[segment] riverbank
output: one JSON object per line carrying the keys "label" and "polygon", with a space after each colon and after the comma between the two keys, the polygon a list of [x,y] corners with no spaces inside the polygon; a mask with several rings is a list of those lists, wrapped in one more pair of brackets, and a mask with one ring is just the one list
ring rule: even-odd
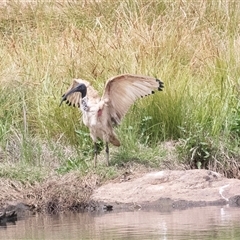
{"label": "riverbank", "polygon": [[[158,151],[162,154],[155,159],[148,159],[150,160],[136,158],[118,161],[111,159],[110,166],[106,166],[104,151],[99,155],[98,164],[94,169],[92,160],[78,161],[72,161],[68,159],[64,163],[59,163],[57,157],[50,158],[50,152],[46,151],[46,155],[50,160],[39,166],[11,164],[1,162],[0,195],[0,219],[10,218],[23,217],[27,214],[33,214],[37,212],[52,214],[67,211],[107,211],[112,210],[163,209],[167,209],[171,210],[192,207],[212,205],[220,205],[239,206],[240,202],[240,186],[239,173],[237,165],[231,165],[232,167],[204,169],[191,169],[191,165],[179,161],[177,149],[178,143],[171,141],[159,144]],[[237,163],[237,160],[232,159],[231,163]],[[159,161],[157,166],[155,165],[156,159]],[[226,178],[229,175],[236,178]],[[68,154],[72,155],[68,148]],[[151,151],[150,147],[145,149]],[[113,156],[116,153],[112,151]],[[219,170],[222,172],[215,172]]]}
{"label": "riverbank", "polygon": [[92,161],[88,162],[84,172],[83,169],[69,170],[63,173],[56,170],[60,168],[56,165],[48,165],[37,170],[42,170],[46,174],[38,181],[35,175],[34,168],[26,168],[24,176],[28,173],[29,182],[26,178],[12,179],[5,177],[0,178],[0,208],[2,213],[10,207],[11,211],[19,207],[18,212],[23,206],[31,213],[37,212],[46,213],[54,213],[66,211],[91,211],[121,209],[134,209],[169,208],[169,209],[211,205],[239,205],[240,187],[240,182],[237,167],[235,171],[236,178],[228,178],[225,176],[226,170],[218,173],[213,169],[190,169],[190,166],[185,164],[179,164],[178,155],[176,149],[177,144],[173,142],[166,142],[159,145],[160,152],[165,152],[164,158],[161,162],[158,167],[151,167],[147,164],[140,163],[136,160],[123,161],[117,164],[113,161],[110,162],[110,166],[106,166],[104,152],[100,153],[98,165],[95,169],[92,165]]}
{"label": "riverbank", "polygon": [[0,221],[14,218],[18,219],[30,214],[37,212],[52,214],[64,211],[112,211],[141,210],[172,211],[175,209],[185,209],[190,207],[226,205],[234,207],[240,207],[240,180],[226,178],[220,174],[209,170],[166,170],[146,173],[141,172],[129,173],[106,183],[100,186],[96,175],[87,176],[80,178],[72,174],[67,175],[63,178],[53,178],[41,184],[30,186],[20,189],[20,185],[16,186],[16,182],[8,182],[8,191],[5,191],[5,197],[1,199],[2,207],[0,211]]}

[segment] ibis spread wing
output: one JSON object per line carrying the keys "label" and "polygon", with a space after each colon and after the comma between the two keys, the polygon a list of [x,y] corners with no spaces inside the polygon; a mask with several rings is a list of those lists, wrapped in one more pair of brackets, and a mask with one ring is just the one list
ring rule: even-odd
{"label": "ibis spread wing", "polygon": [[123,74],[125,75],[120,75],[112,78],[108,80],[105,86],[105,90],[102,99],[106,99],[108,101],[109,113],[113,121],[119,124],[121,120],[127,112],[136,99],[152,94],[156,90],[162,90],[163,86],[163,82],[155,78],[146,76],[139,75]]}
{"label": "ibis spread wing", "polygon": [[80,105],[80,100],[82,97],[80,92],[75,92],[67,96],[66,100],[65,97],[69,91],[70,91],[76,87],[80,84],[85,84],[87,88],[87,94],[88,98],[92,100],[96,100],[96,102],[99,98],[98,92],[94,89],[88,81],[81,79],[74,79],[72,83],[68,89],[63,95],[62,97],[64,102],[65,100],[67,105],[68,104],[70,107],[71,105],[75,107],[75,106],[79,107]]}

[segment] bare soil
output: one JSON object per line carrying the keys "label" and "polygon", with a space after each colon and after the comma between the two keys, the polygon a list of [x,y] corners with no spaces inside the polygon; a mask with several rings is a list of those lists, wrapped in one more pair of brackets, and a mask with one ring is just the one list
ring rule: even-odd
{"label": "bare soil", "polygon": [[116,183],[117,182],[111,182],[100,187],[94,190],[91,196],[91,200],[100,204],[107,206],[111,205],[115,208],[138,208],[159,208],[183,208],[196,206],[217,205],[224,205],[228,204],[232,206],[240,206],[240,180],[236,179],[229,179],[224,177],[220,174],[209,170],[199,170],[171,171],[167,170],[165,171],[153,172],[145,174],[141,177],[134,179],[130,179]]}

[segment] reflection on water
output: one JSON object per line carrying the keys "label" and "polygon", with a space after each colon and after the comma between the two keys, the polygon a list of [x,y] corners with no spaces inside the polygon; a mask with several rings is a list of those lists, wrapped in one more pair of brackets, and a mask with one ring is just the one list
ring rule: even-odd
{"label": "reflection on water", "polygon": [[139,210],[137,211],[122,212],[82,213],[64,213],[52,216],[38,215],[14,223],[7,223],[7,227],[0,226],[0,239],[69,239],[159,239],[195,239],[220,239],[224,240],[231,239],[240,239],[240,208],[233,208],[225,206],[223,207],[210,207],[194,208],[183,210],[177,210],[170,212],[146,211]]}

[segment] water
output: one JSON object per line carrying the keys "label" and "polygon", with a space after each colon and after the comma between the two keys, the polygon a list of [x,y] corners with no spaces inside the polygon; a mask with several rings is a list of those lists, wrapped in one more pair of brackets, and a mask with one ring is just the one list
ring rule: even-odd
{"label": "water", "polygon": [[240,208],[226,207],[212,207],[192,208],[184,210],[176,210],[169,212],[149,211],[137,210],[139,211],[120,212],[84,213],[64,213],[52,216],[40,214],[26,219],[20,220],[14,223],[9,223],[5,226],[0,226],[0,239],[49,239],[65,239],[69,240],[76,239],[157,239],[169,240],[172,239],[183,240],[214,239],[226,240],[231,239],[235,240],[240,239]]}

